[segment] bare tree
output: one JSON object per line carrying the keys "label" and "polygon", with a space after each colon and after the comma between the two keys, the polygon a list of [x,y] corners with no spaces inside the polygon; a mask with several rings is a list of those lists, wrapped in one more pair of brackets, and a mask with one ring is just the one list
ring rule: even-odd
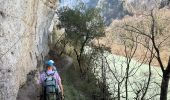
{"label": "bare tree", "polygon": [[[167,67],[165,67],[161,58],[161,53],[160,55],[161,49],[162,47],[166,46],[166,43],[167,41],[170,37],[169,31],[165,31],[167,28],[168,26],[169,28],[168,24],[162,25],[165,27],[160,27],[159,22],[158,24],[156,13],[155,15],[154,10],[152,10],[150,14],[146,15],[150,22],[148,26],[142,26],[142,24],[139,26],[131,25],[127,24],[123,25],[123,29],[124,29],[129,32],[133,32],[133,35],[137,34],[142,36],[143,40],[145,40],[142,42],[137,42],[140,44],[144,47],[150,51],[150,55],[151,55],[149,58],[149,65],[151,65],[153,57],[155,59],[156,59],[162,71],[162,80],[161,87],[160,100],[167,100],[168,87],[170,71],[170,58],[167,65]],[[146,93],[145,91],[143,97],[144,97]],[[143,42],[146,41],[148,41],[145,43]],[[167,21],[169,20],[163,19]],[[162,37],[161,39],[158,37]],[[145,31],[148,30],[150,31]],[[149,44],[151,45],[146,45]],[[135,40],[134,42],[136,42]]]}
{"label": "bare tree", "polygon": [[[103,60],[97,62],[102,62],[102,64],[99,63],[98,66],[102,65],[101,71],[102,75],[102,76],[106,76],[101,78],[103,79],[104,77],[105,83],[107,83],[109,85],[114,86],[114,88],[112,87],[113,88],[112,93],[114,99],[121,100],[121,98],[124,98],[129,99],[128,95],[131,91],[132,92],[135,94],[136,94],[136,100],[144,100],[144,99],[149,87],[151,76],[151,64],[149,66],[149,71],[148,80],[146,80],[142,82],[136,82],[138,81],[131,83],[129,79],[129,78],[133,78],[134,76],[142,65],[142,64],[146,63],[146,56],[148,53],[148,51],[146,51],[145,57],[144,57],[142,62],[141,60],[141,64],[137,65],[131,65],[132,61],[133,58],[136,52],[136,50],[138,46],[138,37],[136,37],[134,36],[132,40],[126,38],[123,42],[125,49],[125,51],[124,49],[126,59],[120,64],[120,66],[117,64],[118,60],[116,60],[116,59],[112,61],[113,65],[110,65],[110,60],[107,56],[106,54],[101,54],[103,55],[99,57]],[[140,84],[140,87],[137,89],[133,89],[135,84]],[[112,83],[108,83],[108,81],[110,78],[114,78],[113,79]],[[110,75],[108,76],[109,72],[111,75],[113,77],[109,77]],[[153,59],[149,59],[150,61],[151,62],[152,60]],[[105,53],[107,52],[105,49]],[[108,74],[105,74],[106,72]],[[121,37],[124,38],[126,37]],[[128,43],[131,42],[130,44]],[[104,56],[104,61],[103,59]],[[103,73],[104,71],[105,73]],[[135,41],[137,42],[134,42]],[[119,67],[121,68],[118,68]]]}

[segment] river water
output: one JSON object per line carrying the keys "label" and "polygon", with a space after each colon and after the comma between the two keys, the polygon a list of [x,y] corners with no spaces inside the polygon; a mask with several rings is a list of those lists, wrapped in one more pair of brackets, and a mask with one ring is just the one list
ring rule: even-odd
{"label": "river water", "polygon": [[[101,72],[102,64],[102,59],[105,58],[103,66],[104,65],[105,67],[103,68],[107,71],[105,71],[106,75],[106,81],[109,87],[109,91],[111,92],[113,98],[117,99],[118,85],[118,80],[119,82],[125,77],[127,65],[127,58],[126,58],[122,56],[112,54],[108,52],[103,53],[103,57],[99,57],[97,63],[97,67],[95,70],[95,74],[98,79],[101,79],[102,75],[102,70]],[[134,100],[137,95],[138,95],[139,99],[145,91],[141,91],[147,86],[146,82],[147,84],[149,73],[149,65],[140,63],[135,60],[131,59],[133,60],[130,63],[129,71],[128,90],[128,99],[130,100]],[[150,83],[148,88],[148,92],[146,94],[145,99],[148,100],[159,100],[160,94],[161,77],[162,73],[161,70],[159,67],[151,66],[151,78]],[[126,96],[125,93],[125,81],[124,79],[120,87],[121,100],[124,100]],[[168,98],[170,98],[169,96],[168,94]],[[107,59],[107,64],[106,62]],[[117,77],[117,81],[116,79]]]}

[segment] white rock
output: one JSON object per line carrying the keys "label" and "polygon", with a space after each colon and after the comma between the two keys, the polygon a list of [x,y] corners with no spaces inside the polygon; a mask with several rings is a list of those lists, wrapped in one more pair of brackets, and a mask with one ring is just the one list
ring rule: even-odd
{"label": "white rock", "polygon": [[16,100],[17,95],[19,88],[20,85],[24,84],[24,83],[27,79],[27,75],[30,71],[34,70],[38,67],[40,67],[41,66],[37,66],[37,61],[42,61],[47,53],[48,53],[48,28],[49,28],[54,15],[54,9],[56,8],[57,2],[59,0],[0,0],[0,100]]}

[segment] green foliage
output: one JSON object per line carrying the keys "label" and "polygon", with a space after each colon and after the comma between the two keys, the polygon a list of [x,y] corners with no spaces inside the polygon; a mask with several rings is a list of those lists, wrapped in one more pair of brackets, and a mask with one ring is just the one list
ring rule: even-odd
{"label": "green foliage", "polygon": [[75,54],[79,69],[82,74],[86,73],[82,65],[82,61],[84,54],[83,56],[85,46],[90,46],[91,44],[91,40],[98,38],[105,35],[104,28],[103,20],[99,13],[101,12],[97,9],[93,8],[88,9],[84,6],[82,5],[74,9],[72,9],[67,7],[61,8],[58,12],[59,19],[60,23],[58,26],[60,28],[64,28],[65,30],[65,39],[68,40],[70,45],[73,46],[73,50]]}
{"label": "green foliage", "polygon": [[80,77],[79,72],[77,72],[73,67],[75,66],[71,66],[68,70],[63,73],[62,74],[64,88],[65,100],[93,100],[92,97],[92,96],[98,94],[99,96],[99,89],[97,85],[96,84],[96,83],[97,82],[95,77],[92,73],[91,75],[89,74],[91,76],[89,80],[86,78],[85,80],[81,80]]}
{"label": "green foliage", "polygon": [[[66,73],[63,73],[63,76],[66,81],[64,81],[65,92],[67,95],[68,100],[94,100],[93,96],[94,97],[98,100],[101,98],[102,91],[98,85],[99,83],[96,77],[93,72],[94,61],[98,51],[88,52],[87,48],[85,48],[85,46],[89,47],[93,46],[91,40],[96,39],[100,37],[105,36],[103,19],[100,14],[99,10],[94,8],[88,9],[87,10],[85,6],[80,6],[74,9],[73,9],[65,7],[66,8],[61,8],[58,12],[59,19],[60,23],[56,26],[59,28],[64,28],[65,30],[65,37],[63,38],[64,44],[66,40],[68,43],[65,47],[66,49],[70,48],[68,52],[66,50],[66,55],[69,51],[69,57],[70,55],[73,59],[73,67],[69,69]],[[81,69],[79,70],[74,70],[74,68],[77,69]],[[72,50],[70,50],[71,47]]]}
{"label": "green foliage", "polygon": [[61,8],[58,12],[59,19],[60,23],[58,26],[60,28],[65,28],[66,36],[67,38],[71,40],[74,45],[81,45],[87,38],[87,43],[90,42],[91,39],[97,38],[103,36],[104,36],[104,27],[103,20],[99,13],[99,11],[98,9],[90,8],[92,9],[87,9],[84,7],[78,7],[74,9],[69,8],[65,7],[63,8]]}

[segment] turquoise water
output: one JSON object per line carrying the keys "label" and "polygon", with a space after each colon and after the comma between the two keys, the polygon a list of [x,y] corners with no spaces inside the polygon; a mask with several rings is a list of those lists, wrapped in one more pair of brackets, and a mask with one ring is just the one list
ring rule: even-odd
{"label": "turquoise water", "polygon": [[[108,63],[109,64],[104,63],[104,65],[106,68],[106,74],[107,82],[109,86],[109,90],[112,94],[112,97],[117,97],[118,85],[118,81],[117,83],[116,78],[120,81],[125,77],[127,65],[126,60],[127,60],[125,57],[108,53],[109,52],[105,52],[103,58],[106,58]],[[136,94],[134,94],[138,91],[141,91],[138,95],[141,97],[143,93],[141,92],[142,88],[145,87],[148,79],[149,73],[149,65],[140,63],[135,60],[130,61],[129,74],[128,89],[128,95],[129,100],[134,100],[134,97],[136,97]],[[155,96],[152,98],[148,100],[159,100],[159,95],[156,94],[160,94],[160,90],[161,78],[162,73],[160,68],[159,67],[151,66],[151,79],[147,94],[145,99],[147,99],[153,96]],[[100,79],[101,79],[101,72],[100,68],[101,68],[102,57],[100,57],[97,62],[98,66],[97,70],[95,73],[96,77]],[[124,79],[120,88],[121,92],[121,96],[122,96],[121,100],[124,100],[126,95],[125,94],[125,81]],[[113,75],[109,69],[110,66],[110,68],[114,74]]]}

